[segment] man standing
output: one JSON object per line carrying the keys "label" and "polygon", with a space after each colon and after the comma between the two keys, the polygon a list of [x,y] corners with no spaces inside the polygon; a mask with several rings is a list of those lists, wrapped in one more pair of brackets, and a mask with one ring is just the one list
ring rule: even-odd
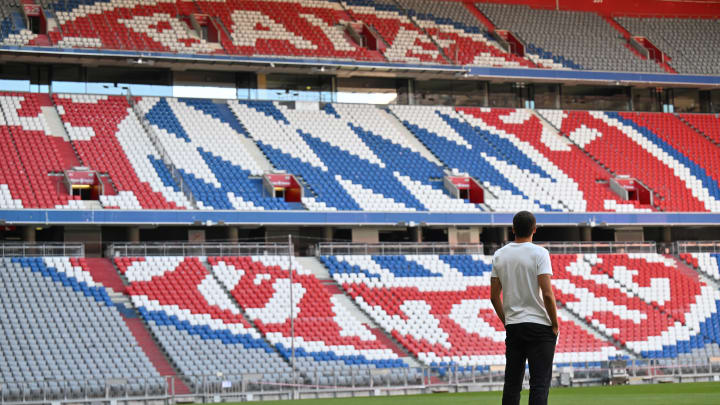
{"label": "man standing", "polygon": [[552,373],[552,364],[558,332],[558,323],[555,299],[551,286],[552,269],[549,254],[546,249],[531,243],[536,230],[536,221],[533,213],[522,211],[514,215],[513,222],[514,241],[496,251],[494,256],[491,277],[491,301],[497,315],[506,328],[506,359],[505,378],[502,401],[503,405],[519,405],[526,360],[529,364],[530,380],[529,405],[546,405],[548,397]]}

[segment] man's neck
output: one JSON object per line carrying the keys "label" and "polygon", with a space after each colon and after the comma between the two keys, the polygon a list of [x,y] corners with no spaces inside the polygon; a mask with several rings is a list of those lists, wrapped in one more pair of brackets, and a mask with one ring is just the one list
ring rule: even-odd
{"label": "man's neck", "polygon": [[524,238],[516,237],[514,241],[516,243],[523,243],[532,242],[533,239],[532,236]]}

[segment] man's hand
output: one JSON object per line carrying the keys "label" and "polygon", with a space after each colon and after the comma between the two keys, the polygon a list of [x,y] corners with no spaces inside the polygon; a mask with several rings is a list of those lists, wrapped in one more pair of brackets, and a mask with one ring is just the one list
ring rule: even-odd
{"label": "man's hand", "polygon": [[559,325],[557,324],[553,325],[552,326],[553,333],[555,334],[556,338],[557,337],[559,333]]}

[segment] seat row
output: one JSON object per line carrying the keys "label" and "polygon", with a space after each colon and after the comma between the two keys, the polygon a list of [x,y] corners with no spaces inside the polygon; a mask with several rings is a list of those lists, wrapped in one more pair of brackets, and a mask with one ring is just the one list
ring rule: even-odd
{"label": "seat row", "polygon": [[[712,140],[687,119],[672,114],[445,107],[395,105],[385,109],[369,105],[326,104],[310,110],[272,101],[215,101],[190,99],[59,94],[1,93],[0,139],[4,158],[0,164],[0,208],[113,209],[291,210],[404,212],[417,211],[446,212],[512,211],[613,212],[646,212],[656,210],[680,212],[720,212],[720,159]],[[62,174],[73,166],[84,166],[98,173],[103,184],[97,201],[83,201],[70,194]],[[280,170],[295,176],[302,188],[301,202],[287,202],[271,193],[262,182],[263,173]],[[474,178],[485,191],[482,202],[452,195],[442,182],[447,173]],[[614,177],[629,176],[651,192],[653,198],[649,203],[623,197],[610,187]]]}
{"label": "seat row", "polygon": [[[594,13],[534,9],[527,6],[480,3],[470,7],[460,4],[439,6],[415,0],[395,2],[383,0],[322,0],[200,1],[169,0],[148,2],[139,0],[48,1],[43,4],[46,15],[54,16],[57,23],[47,35],[52,45],[62,48],[90,48],[197,54],[219,54],[249,56],[271,56],[419,64],[423,63],[507,67],[563,69],[583,69],[646,72],[664,72],[661,65],[636,53],[629,43],[613,26],[623,24],[634,34],[649,38],[671,57],[677,72],[714,74],[717,55],[705,49],[703,32],[712,32],[717,24],[711,20],[652,18],[620,18],[611,22]],[[15,46],[46,45],[47,40],[28,30],[19,11],[0,14],[0,30],[2,43]],[[511,53],[488,32],[495,29],[510,30],[526,44],[524,52]],[[365,47],[366,42],[378,42],[380,47]],[[570,37],[565,34],[569,29],[579,34]],[[209,19],[194,19],[199,15],[208,15]],[[490,27],[483,25],[481,18],[491,23]]]}

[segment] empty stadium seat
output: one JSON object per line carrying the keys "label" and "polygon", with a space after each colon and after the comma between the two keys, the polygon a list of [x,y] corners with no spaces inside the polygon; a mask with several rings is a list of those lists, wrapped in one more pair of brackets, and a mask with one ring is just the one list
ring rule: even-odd
{"label": "empty stadium seat", "polygon": [[[290,265],[288,257],[270,256],[254,256],[250,257],[210,257],[209,261],[214,272],[250,319],[254,321],[258,328],[286,359],[291,360],[292,337],[294,332],[295,357],[297,366],[315,384],[328,385],[335,384],[336,373],[340,378],[340,385],[349,385],[352,381],[348,378],[354,375],[360,376],[355,382],[366,384],[369,375],[362,371],[370,368],[389,369],[391,382],[397,383],[405,376],[408,366],[396,353],[374,334],[370,326],[357,319],[338,297],[331,294],[315,276],[294,261]],[[289,266],[292,266],[293,276],[290,284]],[[290,310],[294,318],[290,320]]]}
{"label": "empty stadium seat", "polygon": [[160,160],[161,156],[149,139],[142,125],[125,97],[118,96],[64,95],[54,94],[53,98],[70,140],[73,144],[83,164],[89,168],[108,175],[117,191],[115,195],[107,194],[100,197],[101,204],[105,207],[116,207],[124,209],[169,209],[190,208],[190,203],[174,181],[165,173],[159,172],[156,162]]}
{"label": "empty stadium seat", "polygon": [[[326,256],[321,258],[333,277],[358,304],[409,351],[425,364],[431,366],[456,366],[479,370],[491,365],[504,364],[504,329],[491,306],[489,298],[490,287],[491,258],[477,255],[421,255],[387,256],[350,255],[346,256]],[[595,337],[574,322],[561,316],[561,335],[554,360],[559,363],[596,362],[605,361],[619,353],[611,344]]]}
{"label": "empty stadium seat", "polygon": [[555,130],[544,126],[538,117],[529,110],[513,109],[463,108],[459,110],[465,114],[478,119],[478,124],[509,140],[553,176],[556,182],[542,185],[551,193],[560,196],[560,200],[569,210],[582,212],[615,211],[620,212],[651,211],[651,206],[642,206],[636,202],[624,202],[608,187],[597,181],[609,181],[610,174],[564,137],[558,135]]}
{"label": "empty stadium seat", "polygon": [[[684,152],[685,146],[680,149],[674,147],[657,134],[654,128],[648,128],[633,120],[632,116],[594,111],[572,111],[544,110],[540,113],[547,117],[568,138],[604,165],[613,175],[628,175],[639,180],[656,194],[655,204],[665,211],[720,211],[720,185],[709,175],[707,170],[698,164]],[[618,154],[616,150],[623,150],[624,154]]]}
{"label": "empty stadium seat", "polygon": [[0,177],[0,206],[7,208],[81,208],[64,187],[57,187],[62,178],[53,176],[62,174],[69,166],[62,159],[59,150],[69,146],[63,139],[52,136],[42,108],[53,106],[46,95],[26,93],[0,93],[0,105],[3,115],[0,119],[0,136],[2,140],[2,154],[4,155]]}
{"label": "empty stadium seat", "polygon": [[720,40],[719,30],[720,24],[716,19],[692,18],[666,18],[616,17],[616,20],[634,35],[648,38],[652,43],[671,58],[670,63],[674,69],[681,73],[691,73],[711,75],[716,75],[720,73],[720,55],[714,49],[707,46]]}
{"label": "empty stadium seat", "polygon": [[[4,401],[43,400],[61,400],[65,398],[100,398],[105,396],[107,388],[114,395],[120,395],[121,389],[127,396],[156,395],[165,392],[166,384],[136,342],[104,288],[93,281],[89,273],[74,259],[63,257],[42,258],[0,258],[0,283],[3,293],[0,297],[0,317],[3,327],[0,333],[0,378],[3,382],[3,397]],[[127,382],[120,387],[107,382],[112,379],[123,379]]]}
{"label": "empty stadium seat", "polygon": [[118,269],[125,275],[130,283],[128,290],[134,304],[150,327],[151,331],[179,370],[187,377],[190,387],[200,387],[206,374],[223,373],[223,379],[234,384],[241,384],[245,374],[262,374],[261,380],[273,384],[292,382],[292,370],[248,322],[220,284],[198,258],[166,257],[124,258],[115,259]]}
{"label": "empty stadium seat", "polygon": [[680,354],[718,344],[717,326],[719,293],[716,289],[680,271],[674,259],[656,254],[629,254],[589,255],[551,255],[553,263],[553,284],[558,302],[606,335],[615,339],[637,354],[647,358],[675,358]]}
{"label": "empty stadium seat", "polygon": [[[490,3],[473,3],[500,29],[506,29],[511,31],[527,43],[526,52],[537,55],[544,59],[550,59],[568,68],[579,69],[632,72],[663,72],[662,68],[651,59],[643,59],[633,53],[625,38],[603,19],[599,14],[587,12],[547,10],[533,8],[523,5],[496,4]],[[567,35],[570,31],[574,35]]]}

